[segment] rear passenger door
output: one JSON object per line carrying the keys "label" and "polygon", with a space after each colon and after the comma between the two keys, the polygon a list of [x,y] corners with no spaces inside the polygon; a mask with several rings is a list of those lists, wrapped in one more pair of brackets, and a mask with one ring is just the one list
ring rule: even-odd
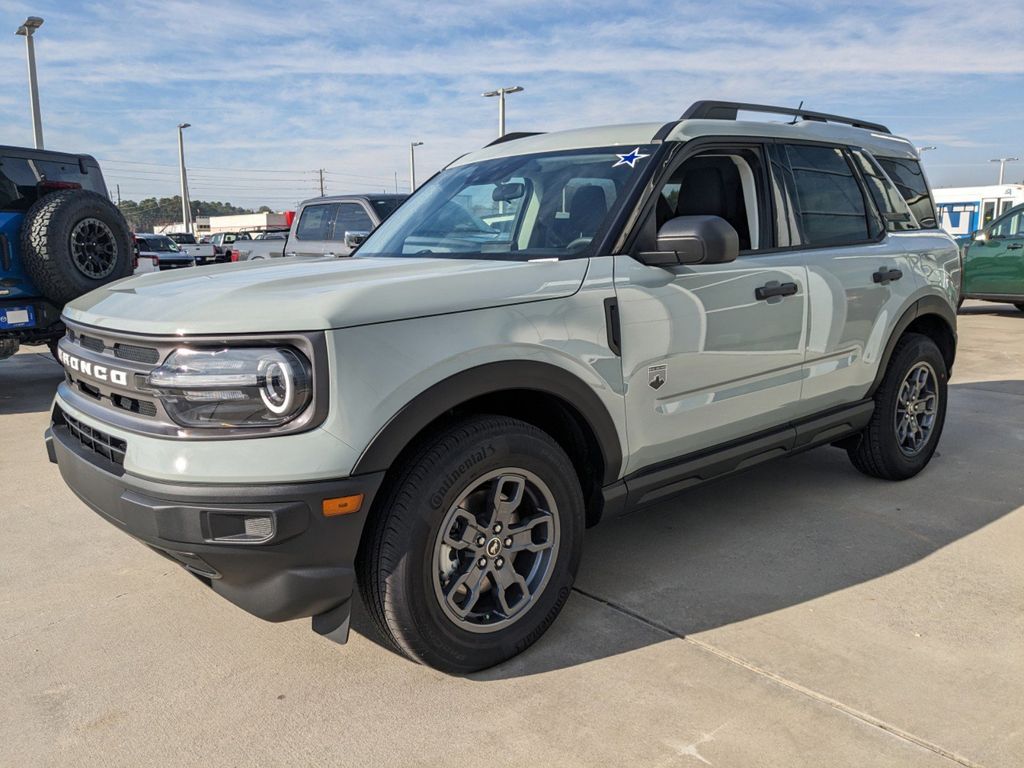
{"label": "rear passenger door", "polygon": [[335,216],[338,209],[338,203],[311,203],[304,206],[300,212],[293,236],[289,237],[286,256],[317,257],[329,253],[334,253],[335,244],[331,239]]}
{"label": "rear passenger door", "polygon": [[891,330],[919,284],[914,266],[922,240],[912,232],[920,227],[896,188],[867,152],[854,148],[806,143],[777,145],[776,150],[788,167],[787,178],[792,189],[800,252],[808,272],[809,302],[809,331],[802,397],[809,413],[849,404],[865,396],[874,378]]}
{"label": "rear passenger door", "polygon": [[325,255],[346,256],[351,254],[353,247],[346,245],[346,234],[367,236],[375,227],[369,213],[360,202],[338,202],[332,228],[330,247],[325,251]]}

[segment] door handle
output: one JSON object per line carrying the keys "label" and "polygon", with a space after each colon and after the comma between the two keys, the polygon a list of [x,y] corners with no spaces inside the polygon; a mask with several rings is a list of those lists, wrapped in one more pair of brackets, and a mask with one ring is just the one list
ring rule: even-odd
{"label": "door handle", "polygon": [[796,283],[789,282],[780,284],[778,281],[770,281],[764,285],[755,289],[755,298],[760,301],[778,297],[790,296],[796,294],[799,289]]}
{"label": "door handle", "polygon": [[1024,244],[1020,243],[1013,243],[1007,246],[1007,250],[1018,250],[1024,248]]}
{"label": "door handle", "polygon": [[288,251],[284,253],[284,256],[289,257],[293,257],[297,256],[297,252],[293,251]]}
{"label": "door handle", "polygon": [[326,257],[335,258],[336,254],[333,252],[325,252],[323,255]]}
{"label": "door handle", "polygon": [[891,282],[901,279],[903,275],[902,271],[898,269],[888,269],[883,267],[881,268],[873,274],[873,281],[878,284],[885,285]]}

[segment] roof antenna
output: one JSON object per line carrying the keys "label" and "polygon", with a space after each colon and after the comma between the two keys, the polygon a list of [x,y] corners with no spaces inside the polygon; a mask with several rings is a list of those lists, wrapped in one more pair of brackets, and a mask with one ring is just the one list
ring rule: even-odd
{"label": "roof antenna", "polygon": [[802,99],[799,104],[793,119],[789,124],[794,126],[798,121],[801,116],[802,107],[804,102]]}

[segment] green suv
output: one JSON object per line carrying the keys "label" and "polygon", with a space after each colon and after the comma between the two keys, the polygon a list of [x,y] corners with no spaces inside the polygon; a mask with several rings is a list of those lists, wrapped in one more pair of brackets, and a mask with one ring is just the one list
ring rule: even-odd
{"label": "green suv", "polygon": [[1024,311],[1024,205],[1017,205],[974,234],[972,240],[965,246],[963,255],[961,301],[968,298],[1014,304],[1018,310]]}
{"label": "green suv", "polygon": [[[67,484],[95,511],[243,608],[272,622],[310,616],[316,632],[345,641],[355,585],[386,642],[412,659],[455,673],[481,669],[516,655],[544,633],[570,596],[588,525],[655,503],[707,480],[816,446],[838,445],[862,473],[892,481],[910,478],[926,467],[941,437],[955,352],[960,253],[952,239],[934,226],[934,207],[926,187],[906,199],[885,169],[894,166],[923,181],[915,147],[878,124],[821,113],[721,102],[698,102],[678,120],[506,137],[454,161],[415,192],[347,258],[286,258],[138,276],[68,304],[59,354],[68,375],[56,394],[47,445]],[[739,121],[740,110],[780,113],[788,122]]]}

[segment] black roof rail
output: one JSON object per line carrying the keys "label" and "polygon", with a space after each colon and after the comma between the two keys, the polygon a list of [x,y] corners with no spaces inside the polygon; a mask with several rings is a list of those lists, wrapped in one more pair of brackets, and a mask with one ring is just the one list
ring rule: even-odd
{"label": "black roof rail", "polygon": [[484,146],[487,147],[514,140],[542,134],[544,132],[512,132],[499,137]]}
{"label": "black roof rail", "polygon": [[891,132],[886,126],[858,119],[797,108],[773,106],[738,102],[701,100],[693,103],[683,114],[680,119],[705,119],[736,120],[738,111],[742,111],[784,115],[806,120],[847,124],[854,127],[890,134]]}

